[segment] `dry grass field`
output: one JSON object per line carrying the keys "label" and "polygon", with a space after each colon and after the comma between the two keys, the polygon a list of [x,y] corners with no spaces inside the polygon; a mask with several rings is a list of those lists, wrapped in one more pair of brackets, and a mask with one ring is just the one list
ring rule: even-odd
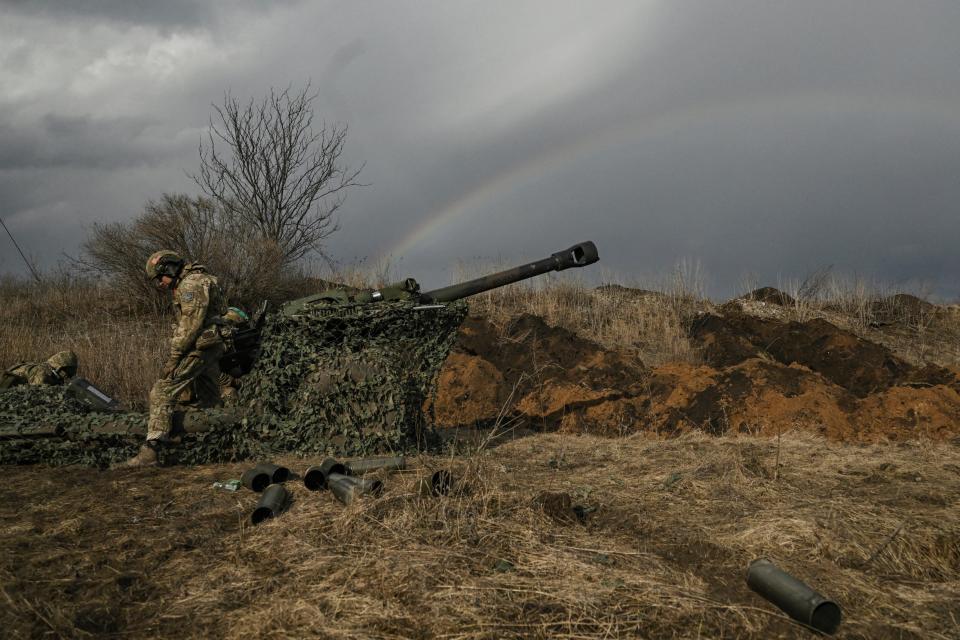
{"label": "dry grass field", "polygon": [[[71,348],[80,356],[80,374],[109,389],[129,406],[145,409],[148,391],[161,368],[172,318],[149,310],[146,302],[92,281],[61,275],[36,283],[0,278],[0,368],[22,361],[37,360],[62,349]],[[680,266],[672,274],[629,286],[612,285],[595,288],[573,279],[550,276],[471,297],[471,313],[500,325],[525,313],[543,318],[548,325],[565,328],[606,348],[618,350],[649,366],[680,362],[695,364],[701,360],[697,347],[689,341],[688,328],[696,314],[716,310],[716,305],[704,296],[702,276],[697,268]],[[884,345],[914,364],[936,363],[943,366],[960,367],[960,305],[941,306],[946,322],[926,308],[900,302],[884,287],[835,279],[819,283],[815,290],[785,306],[743,301],[748,312],[785,321],[824,318],[840,327]],[[352,286],[380,285],[388,274],[351,271],[335,276]],[[500,269],[504,265],[461,268],[457,280]],[[324,281],[305,281],[299,294],[306,295],[324,286]],[[795,294],[805,285],[793,283],[790,290]]]}
{"label": "dry grass field", "polygon": [[[384,476],[385,493],[344,508],[327,492],[313,493],[292,479],[293,502],[282,516],[253,527],[248,519],[257,495],[212,489],[212,481],[238,478],[248,463],[129,471],[100,471],[86,468],[2,467],[6,498],[0,506],[0,625],[5,637],[422,638],[805,638],[814,636],[747,588],[743,577],[750,560],[766,556],[840,604],[845,617],[837,638],[960,638],[960,430],[956,384],[945,377],[960,366],[960,316],[954,307],[928,307],[857,284],[830,282],[789,290],[792,302],[775,305],[755,297],[719,306],[704,298],[695,272],[680,270],[655,287],[591,287],[564,280],[482,294],[470,303],[474,320],[503,334],[488,350],[523,359],[515,319],[529,313],[557,332],[546,337],[571,344],[570,335],[597,345],[596,370],[553,372],[541,361],[512,383],[544,418],[523,423],[513,414],[449,429],[448,438],[465,437],[450,453],[417,455],[407,471]],[[81,373],[140,409],[161,362],[170,319],[151,315],[110,289],[62,278],[39,285],[0,281],[0,368],[70,347],[80,356]],[[695,319],[724,310],[790,328],[819,318],[867,342],[918,369],[936,364],[936,385],[914,377],[857,398],[810,367],[779,364],[766,354],[729,367],[705,365],[715,355],[690,336]],[[724,429],[686,427],[658,433],[645,421],[687,411],[715,389],[730,417]],[[417,478],[438,467],[452,470],[458,483],[452,496],[423,499],[412,490]],[[800,418],[834,419],[801,405],[835,398],[857,409],[841,416],[846,430],[818,431]],[[596,414],[608,405],[638,417],[614,431],[592,429]],[[643,372],[635,390],[610,394],[602,389],[613,372]],[[754,415],[775,407],[783,413],[762,415],[765,428],[729,428],[744,405]],[[466,334],[447,378],[479,363]],[[732,381],[758,372],[747,392],[732,395]],[[319,460],[280,456],[297,473]],[[849,431],[850,421],[872,419],[870,432]],[[580,398],[551,410],[560,392]],[[784,371],[797,378],[782,389],[774,385]],[[581,377],[595,387],[575,387]],[[451,404],[475,402],[450,396]]]}
{"label": "dry grass field", "polygon": [[[248,521],[257,496],[245,490],[234,494],[211,489],[211,482],[239,476],[243,464],[123,472],[21,468],[4,470],[7,499],[0,508],[2,606],[0,616],[6,637],[333,638],[800,638],[812,636],[745,587],[744,577],[748,561],[765,555],[841,604],[845,616],[838,638],[955,638],[960,636],[960,447],[957,443],[853,446],[793,432],[776,441],[748,437],[718,438],[694,434],[667,441],[636,435],[622,439],[538,433],[466,455],[416,458],[410,470],[385,477],[385,494],[344,508],[328,493],[311,493],[295,480],[286,483],[295,496],[286,514],[253,528]],[[417,477],[435,468],[452,468],[459,487],[450,497],[422,498],[412,491]],[[300,473],[314,460],[280,459]]]}

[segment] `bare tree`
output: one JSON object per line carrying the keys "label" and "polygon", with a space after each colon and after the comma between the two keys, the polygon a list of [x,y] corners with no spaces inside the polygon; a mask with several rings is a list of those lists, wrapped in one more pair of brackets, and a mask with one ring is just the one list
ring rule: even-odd
{"label": "bare tree", "polygon": [[191,176],[206,194],[217,201],[263,239],[274,242],[281,250],[284,261],[289,264],[301,258],[312,249],[323,255],[322,242],[339,228],[334,214],[343,203],[347,188],[359,185],[357,179],[361,169],[354,170],[339,164],[348,128],[323,124],[317,132],[313,127],[315,95],[308,84],[302,91],[292,93],[290,88],[279,92],[271,88],[269,96],[257,103],[252,99],[244,105],[227,91],[222,105],[213,105],[217,115],[211,119],[206,143],[200,145],[201,166],[199,173]]}
{"label": "bare tree", "polygon": [[94,224],[83,246],[83,259],[77,261],[84,266],[108,277],[121,289],[129,293],[131,298],[147,301],[156,308],[162,308],[167,301],[144,276],[144,265],[147,257],[158,249],[172,249],[188,260],[202,262],[215,274],[230,301],[253,305],[263,298],[284,299],[298,274],[285,263],[283,254],[273,241],[250,233],[238,219],[215,201],[204,197],[194,198],[181,194],[164,194],[160,200],[148,202],[142,213],[129,222]]}

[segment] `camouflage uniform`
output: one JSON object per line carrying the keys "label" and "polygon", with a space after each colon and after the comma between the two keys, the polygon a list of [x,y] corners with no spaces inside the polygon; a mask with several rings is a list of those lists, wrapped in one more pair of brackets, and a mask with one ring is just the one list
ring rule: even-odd
{"label": "camouflage uniform", "polygon": [[154,385],[150,393],[150,411],[146,441],[151,442],[165,439],[170,435],[172,419],[178,396],[188,387],[192,387],[196,403],[200,406],[213,406],[219,403],[219,391],[217,382],[219,375],[218,361],[226,350],[220,332],[220,316],[225,310],[222,294],[216,278],[208,273],[202,265],[190,263],[184,265],[173,293],[173,300],[178,319],[170,343],[170,351],[163,375]]}
{"label": "camouflage uniform", "polygon": [[[226,325],[224,335],[225,345],[228,352],[233,349],[232,338],[235,332],[250,328],[250,317],[242,310],[231,306],[222,317]],[[235,399],[241,383],[239,371],[220,371],[218,382],[221,400],[225,403],[231,402]]]}
{"label": "camouflage uniform", "polygon": [[78,366],[77,356],[71,351],[62,351],[50,357],[46,362],[34,363],[21,363],[7,369],[3,374],[0,388],[7,388],[22,385],[60,385],[75,376]]}

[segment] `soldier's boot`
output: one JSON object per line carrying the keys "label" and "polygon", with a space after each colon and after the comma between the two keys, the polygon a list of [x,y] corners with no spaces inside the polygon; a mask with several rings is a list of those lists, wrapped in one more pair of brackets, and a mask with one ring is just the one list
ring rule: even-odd
{"label": "soldier's boot", "polygon": [[141,446],[137,455],[122,463],[117,464],[112,468],[128,468],[151,467],[157,466],[159,462],[158,457],[158,445],[153,441],[148,441]]}

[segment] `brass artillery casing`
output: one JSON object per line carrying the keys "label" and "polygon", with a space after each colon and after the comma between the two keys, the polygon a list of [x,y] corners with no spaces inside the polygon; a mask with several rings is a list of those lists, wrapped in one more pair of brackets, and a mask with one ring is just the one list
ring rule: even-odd
{"label": "brass artillery casing", "polygon": [[378,495],[382,492],[383,484],[378,480],[366,478],[357,478],[345,475],[333,473],[327,477],[327,483],[330,489],[340,502],[346,505],[350,504],[360,497],[367,495]]}
{"label": "brass artillery casing", "polygon": [[269,473],[258,466],[256,466],[242,473],[241,482],[247,488],[258,493],[264,491],[271,483],[271,478]]}
{"label": "brass artillery casing", "polygon": [[262,492],[268,485],[286,482],[289,476],[289,470],[285,467],[268,462],[261,462],[251,469],[248,469],[242,476],[241,481],[244,486],[256,492]]}

